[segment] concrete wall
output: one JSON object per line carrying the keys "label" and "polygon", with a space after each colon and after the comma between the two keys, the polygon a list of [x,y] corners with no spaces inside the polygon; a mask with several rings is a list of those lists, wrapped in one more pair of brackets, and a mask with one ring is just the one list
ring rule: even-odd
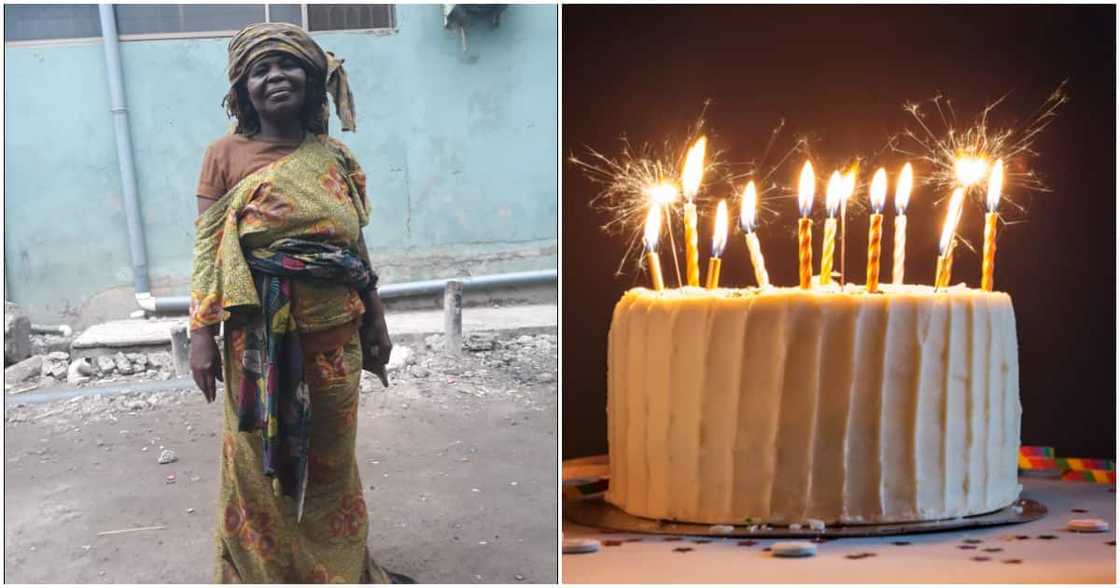
{"label": "concrete wall", "polygon": [[[439,5],[398,5],[396,33],[333,32],[314,35],[323,47],[346,59],[358,115],[358,133],[340,133],[335,118],[331,133],[348,144],[365,167],[375,215],[365,233],[374,262],[386,283],[464,275],[554,268],[556,263],[556,8],[549,6],[509,6],[497,30],[481,22],[468,29],[468,51],[464,54],[458,32],[443,29]],[[122,198],[101,42],[77,42],[67,45],[7,46],[5,65],[5,297],[24,306],[37,322],[63,321],[78,325],[119,316],[135,309]],[[185,296],[189,282],[197,176],[203,150],[230,125],[219,104],[225,92],[226,38],[124,42],[122,56],[153,294]]]}

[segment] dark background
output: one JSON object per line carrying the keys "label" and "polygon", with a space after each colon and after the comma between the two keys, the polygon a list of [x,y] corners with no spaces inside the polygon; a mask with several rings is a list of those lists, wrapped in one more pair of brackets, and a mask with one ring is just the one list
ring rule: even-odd
{"label": "dark background", "polygon": [[[993,127],[1021,124],[1065,78],[1071,99],[1035,145],[1041,156],[1032,164],[1054,191],[1029,198],[1010,187],[1010,196],[1031,206],[1024,223],[1001,227],[995,275],[995,289],[1009,292],[1015,305],[1019,341],[1023,444],[1053,445],[1061,456],[1113,457],[1116,443],[1115,22],[1115,7],[1027,6],[1003,7],[951,6],[661,6],[568,6],[563,7],[563,155],[581,154],[585,145],[616,156],[623,133],[634,143],[661,143],[667,136],[682,141],[708,98],[709,149],[725,150],[724,159],[743,163],[759,157],[778,119],[786,118],[785,150],[796,134],[813,133],[815,154],[835,163],[857,154],[871,155],[911,121],[901,103],[927,99],[939,93],[951,98],[963,124],[989,102],[1010,91],[1010,97],[992,116]],[[628,287],[648,282],[637,270],[615,276],[629,236],[608,236],[598,227],[609,218],[588,205],[600,188],[566,160],[563,173],[563,453],[566,458],[605,452],[606,339],[614,304]],[[914,191],[909,210],[907,281],[931,284],[944,205],[932,202],[945,196],[927,188]],[[770,201],[782,215],[758,229],[773,284],[788,286],[797,284],[794,200]],[[847,280],[862,284],[866,257],[867,213],[848,211]],[[754,285],[741,232],[734,232],[724,256],[723,285]],[[979,254],[957,247],[952,280],[979,287]],[[969,203],[959,233],[979,244],[984,211]],[[889,282],[893,208],[887,204],[882,279]],[[712,200],[701,203],[701,268],[707,255]],[[774,177],[791,187],[804,158],[798,156]],[[715,185],[708,195],[727,199],[736,218],[738,194]],[[877,162],[887,166],[892,186],[903,156],[887,156]],[[819,264],[820,220],[814,224],[814,272]],[[667,253],[662,253],[667,285],[676,284]],[[816,210],[823,208],[823,184],[818,180]],[[854,197],[866,201],[866,189]]]}

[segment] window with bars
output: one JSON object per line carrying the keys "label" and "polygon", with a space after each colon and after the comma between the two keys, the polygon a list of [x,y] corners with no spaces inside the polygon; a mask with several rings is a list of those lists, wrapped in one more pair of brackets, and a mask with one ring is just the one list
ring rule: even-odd
{"label": "window with bars", "polygon": [[[395,7],[390,4],[368,5],[342,4],[162,4],[123,4],[116,6],[117,28],[122,40],[230,35],[248,24],[256,22],[285,22],[298,25],[312,32],[350,30],[375,30],[396,28]],[[66,5],[29,4],[25,5],[5,5],[5,42],[98,38],[101,34],[99,14],[96,4],[72,4]]]}

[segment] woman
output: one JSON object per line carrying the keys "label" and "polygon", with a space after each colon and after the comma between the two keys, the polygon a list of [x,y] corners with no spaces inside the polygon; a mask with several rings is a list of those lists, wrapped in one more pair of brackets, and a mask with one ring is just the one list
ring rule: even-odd
{"label": "woman", "polygon": [[[221,582],[385,582],[408,579],[385,572],[370,559],[366,545],[368,518],[355,456],[356,419],[361,368],[383,371],[391,346],[361,230],[369,218],[364,174],[346,147],[327,136],[327,93],[333,97],[344,131],[355,128],[352,98],[341,62],[322,50],[302,28],[283,24],[252,24],[241,31],[229,42],[229,92],[223,103],[237,122],[236,131],[210,145],[204,158],[198,192],[199,209],[191,287],[191,366],[194,379],[210,403],[216,398],[216,378],[225,382],[225,423],[221,459],[216,579]],[[224,322],[224,354],[214,339]]]}

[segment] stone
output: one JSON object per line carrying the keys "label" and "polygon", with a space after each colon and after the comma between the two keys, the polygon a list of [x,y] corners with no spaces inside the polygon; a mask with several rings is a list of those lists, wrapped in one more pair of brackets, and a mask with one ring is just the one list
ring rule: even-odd
{"label": "stone", "polygon": [[484,333],[471,334],[466,336],[463,343],[465,350],[472,352],[481,352],[493,350],[495,346],[497,337],[494,334]]}
{"label": "stone", "polygon": [[96,358],[98,370],[104,375],[111,374],[116,368],[116,364],[113,358],[107,355],[103,355]]}
{"label": "stone", "polygon": [[94,370],[86,358],[80,358],[69,364],[67,372],[67,382],[71,384],[77,384],[89,381]]}
{"label": "stone", "polygon": [[54,351],[61,351],[68,352],[74,337],[49,334],[31,334],[31,344],[32,354],[47,354]]}
{"label": "stone", "polygon": [[64,352],[52,352],[45,356],[41,371],[42,376],[50,376],[58,380],[62,380],[66,378],[68,371],[69,361],[69,354]]}
{"label": "stone", "polygon": [[4,356],[5,366],[25,360],[31,356],[30,320],[28,316],[24,314],[18,305],[5,301],[4,334]]}
{"label": "stone", "polygon": [[556,374],[551,372],[544,372],[537,374],[535,380],[539,383],[550,383],[555,382],[556,378]]}
{"label": "stone", "polygon": [[422,366],[415,365],[412,366],[410,371],[413,376],[417,378],[424,378],[428,377],[429,373],[428,369]]}
{"label": "stone", "polygon": [[399,370],[414,362],[414,353],[411,348],[401,345],[397,345],[392,348],[389,360],[386,366],[389,371],[394,371]]}
{"label": "stone", "polygon": [[163,371],[169,371],[173,369],[173,361],[170,353],[166,352],[155,352],[147,354],[148,366]]}
{"label": "stone", "polygon": [[169,464],[178,461],[177,457],[173,451],[169,449],[164,449],[160,454],[158,460],[158,464]]}
{"label": "stone", "polygon": [[43,360],[43,356],[39,355],[34,355],[6,368],[4,372],[5,385],[19,384],[40,376],[42,372]]}
{"label": "stone", "polygon": [[123,352],[118,352],[114,357],[114,359],[118,372],[125,375],[128,375],[133,373],[132,365]]}
{"label": "stone", "polygon": [[129,353],[125,356],[133,365],[134,371],[143,371],[147,365],[148,361],[147,355],[143,353]]}
{"label": "stone", "polygon": [[425,345],[430,349],[443,350],[443,335],[439,334],[433,334],[425,337]]}

